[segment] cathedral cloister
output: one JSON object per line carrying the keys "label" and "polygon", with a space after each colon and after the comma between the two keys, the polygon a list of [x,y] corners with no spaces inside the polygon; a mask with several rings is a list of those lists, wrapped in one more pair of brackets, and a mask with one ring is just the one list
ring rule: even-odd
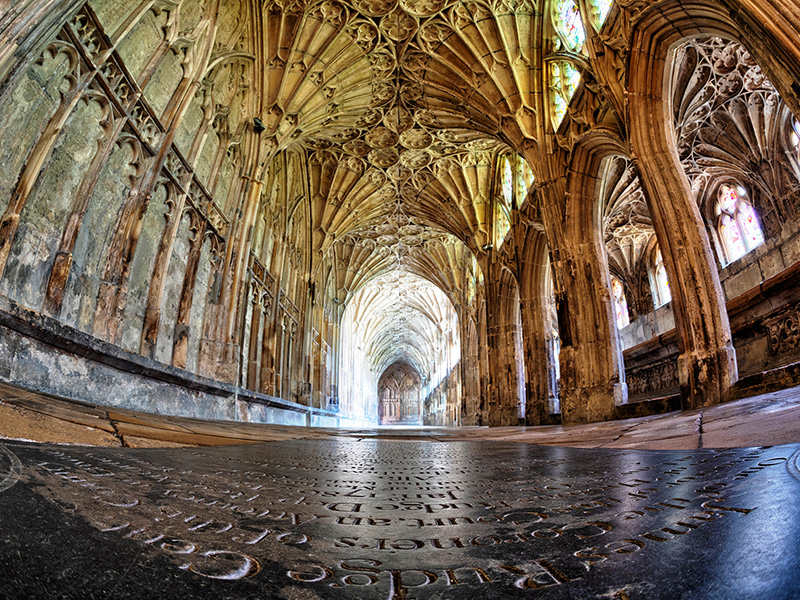
{"label": "cathedral cloister", "polygon": [[[691,413],[692,432],[702,434],[704,411],[718,409],[746,418],[735,402],[765,394],[787,394],[800,383],[800,2],[793,0],[0,0],[0,416],[0,438],[31,439],[40,414],[84,425],[90,410],[108,421],[108,438],[128,447],[118,423],[128,418],[132,441],[149,418],[217,422],[240,443],[256,426],[368,430],[401,425],[423,437],[427,427],[513,431],[548,426],[554,444],[566,427]],[[415,575],[408,588],[392,573],[389,600],[415,599],[410,589],[458,579]],[[295,582],[327,581],[337,569],[325,565],[318,581],[306,570],[288,571]],[[538,562],[560,584],[576,578]],[[25,414],[7,408],[33,393]],[[371,582],[376,565],[361,565],[359,578]],[[66,418],[60,402],[85,414]],[[799,439],[772,441],[764,430],[759,446]]]}

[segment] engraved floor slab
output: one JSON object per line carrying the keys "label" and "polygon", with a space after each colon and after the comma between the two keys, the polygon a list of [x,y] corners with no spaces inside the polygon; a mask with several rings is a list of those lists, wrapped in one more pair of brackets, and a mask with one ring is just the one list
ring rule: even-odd
{"label": "engraved floor slab", "polygon": [[0,448],[0,598],[147,598],[372,599],[397,600],[466,598],[775,599],[800,597],[800,491],[796,444],[766,448],[684,451],[594,450],[490,442],[299,440],[214,448],[126,449],[7,443]]}

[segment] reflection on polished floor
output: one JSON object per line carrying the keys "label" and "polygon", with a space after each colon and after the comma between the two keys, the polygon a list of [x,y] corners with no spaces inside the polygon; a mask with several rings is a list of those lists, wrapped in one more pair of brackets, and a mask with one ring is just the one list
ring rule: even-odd
{"label": "reflection on polished floor", "polygon": [[308,439],[412,439],[441,441],[504,441],[590,448],[688,449],[705,448],[724,448],[786,444],[800,441],[800,388],[792,388],[698,410],[582,425],[523,427],[402,428],[378,427],[370,429],[297,427],[224,421],[209,421],[160,415],[94,405],[29,391],[0,382],[0,438],[47,442],[87,444],[100,446],[163,447],[186,445],[224,445],[303,438]]}
{"label": "reflection on polished floor", "polygon": [[[797,598],[800,594],[800,517],[798,456],[798,394],[793,390],[707,410],[590,426],[513,429],[417,429],[327,430],[195,421],[100,409],[4,387],[1,407],[4,441],[0,448],[0,598],[223,598],[336,599],[521,598],[708,599]],[[27,435],[71,445],[12,440]],[[195,446],[124,448],[128,446]]]}

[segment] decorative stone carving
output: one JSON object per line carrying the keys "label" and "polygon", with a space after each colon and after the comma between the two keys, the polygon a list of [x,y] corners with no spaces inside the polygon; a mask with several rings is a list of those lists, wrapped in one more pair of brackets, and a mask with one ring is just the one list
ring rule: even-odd
{"label": "decorative stone carving", "polygon": [[405,148],[412,149],[424,149],[429,147],[433,141],[433,136],[428,132],[420,128],[415,128],[404,132],[400,136],[399,141]]}
{"label": "decorative stone carving", "polygon": [[393,148],[385,148],[381,149],[371,150],[367,157],[371,164],[380,168],[386,168],[390,167],[398,162],[399,158],[398,152]]}
{"label": "decorative stone carving", "polygon": [[108,46],[102,36],[97,24],[89,11],[84,8],[76,14],[71,24],[71,26],[77,35],[79,42],[86,52],[91,61],[96,64],[100,64],[108,50]]}
{"label": "decorative stone carving", "polygon": [[414,122],[413,116],[408,110],[401,106],[395,106],[388,110],[387,108],[383,123],[386,127],[396,133],[402,133],[409,129],[413,126]]}
{"label": "decorative stone carving", "polygon": [[419,169],[425,167],[431,163],[431,156],[426,150],[405,150],[400,157],[402,164],[409,169]]}
{"label": "decorative stone carving", "polygon": [[762,325],[767,329],[769,351],[771,355],[779,355],[797,351],[800,347],[800,313],[797,312],[800,307],[795,305],[791,307],[777,316],[764,320]]}
{"label": "decorative stone carving", "polygon": [[361,49],[365,54],[370,52],[374,47],[378,40],[378,31],[374,24],[365,20],[357,20],[348,26],[346,32]]}
{"label": "decorative stone carving", "polygon": [[354,0],[353,4],[356,9],[365,14],[372,17],[380,17],[389,13],[397,4],[397,0]]}
{"label": "decorative stone carving", "polygon": [[387,36],[394,41],[399,42],[406,40],[412,36],[417,31],[417,21],[402,10],[396,10],[381,20],[381,29]]}
{"label": "decorative stone carving", "polygon": [[754,189],[753,199],[767,235],[776,236],[784,222],[800,216],[792,202],[784,202],[783,198],[796,198],[800,193],[800,184],[789,162],[785,160],[789,110],[750,53],[739,43],[712,37],[692,39],[679,50],[672,84],[674,91],[674,117],[679,155],[698,201],[711,219],[714,201],[712,197],[716,182],[730,178]]}
{"label": "decorative stone carving", "polygon": [[400,6],[409,13],[417,17],[429,17],[434,15],[440,11],[446,4],[446,0],[400,0]]}
{"label": "decorative stone carving", "polygon": [[391,146],[395,146],[399,140],[399,136],[394,132],[384,127],[377,127],[368,132],[365,137],[365,141],[373,148],[387,148]]}
{"label": "decorative stone carving", "polygon": [[678,377],[676,357],[671,357],[666,360],[640,368],[626,374],[629,397],[638,397],[651,396],[660,393],[668,394],[677,392],[680,386]]}

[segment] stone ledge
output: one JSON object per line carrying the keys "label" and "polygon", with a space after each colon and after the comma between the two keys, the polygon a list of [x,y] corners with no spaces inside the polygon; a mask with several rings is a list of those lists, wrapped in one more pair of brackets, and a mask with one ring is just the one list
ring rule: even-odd
{"label": "stone ledge", "polygon": [[[340,414],[323,409],[311,407],[243,388],[237,389],[234,385],[194,374],[132,353],[59,322],[52,318],[26,308],[6,297],[0,295],[0,326],[36,342],[57,356],[69,355],[109,368],[114,372],[145,378],[154,382],[183,389],[191,396],[212,396],[204,401],[223,400],[228,404],[235,398],[239,401],[292,413],[299,413],[321,418],[340,419]],[[70,398],[75,401],[104,404],[100,398]],[[37,391],[61,395],[58,390],[41,389]],[[27,387],[25,381],[17,381],[12,378],[10,382]],[[159,406],[159,412],[171,412],[168,406]]]}
{"label": "stone ledge", "polygon": [[759,394],[778,391],[796,386],[798,381],[800,381],[800,362],[796,362],[791,364],[760,373],[755,374],[744,377],[733,386],[731,394],[731,400],[736,400]]}
{"label": "stone ledge", "polygon": [[26,336],[68,352],[115,368],[119,370],[182,386],[189,389],[206,392],[225,397],[229,397],[235,394],[235,386],[193,374],[181,369],[163,364],[130,352],[59,322],[56,320],[26,308],[4,296],[0,296],[0,325],[10,328]]}

